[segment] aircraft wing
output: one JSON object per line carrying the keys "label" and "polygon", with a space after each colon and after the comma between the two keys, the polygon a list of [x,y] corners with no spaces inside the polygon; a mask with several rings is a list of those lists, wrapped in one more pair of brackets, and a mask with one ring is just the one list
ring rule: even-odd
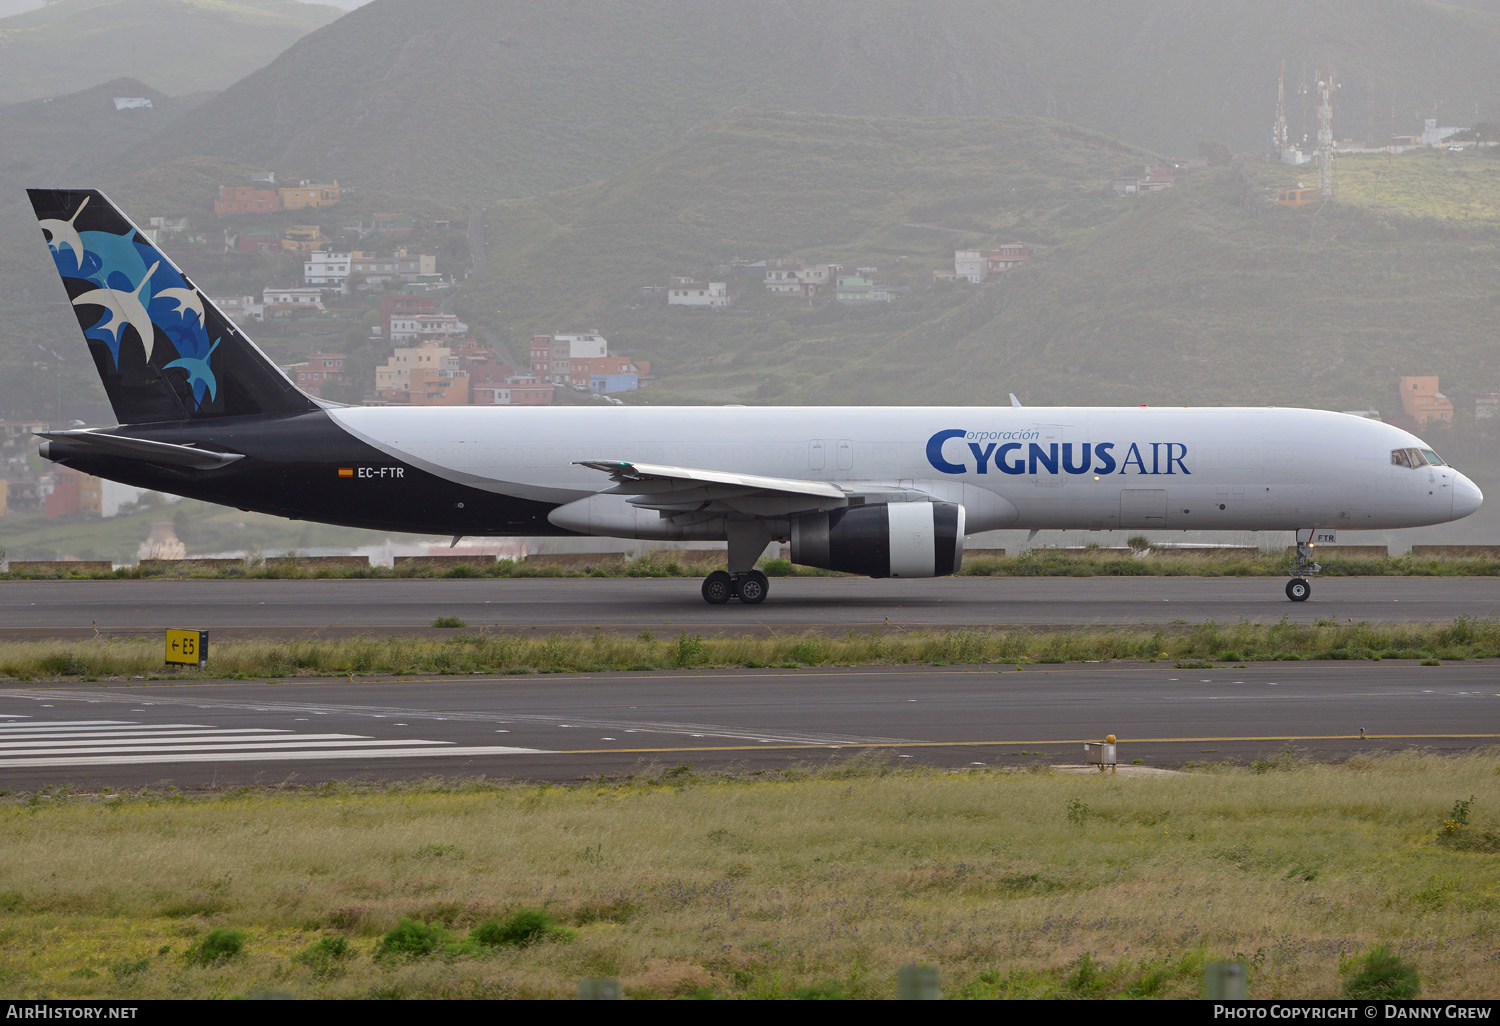
{"label": "aircraft wing", "polygon": [[778,477],[612,460],[584,460],[576,463],[608,474],[617,483],[605,493],[628,495],[632,505],[673,514],[728,514],[751,518],[793,516],[870,503],[928,499],[926,494],[904,490],[862,487],[854,490],[826,481]]}

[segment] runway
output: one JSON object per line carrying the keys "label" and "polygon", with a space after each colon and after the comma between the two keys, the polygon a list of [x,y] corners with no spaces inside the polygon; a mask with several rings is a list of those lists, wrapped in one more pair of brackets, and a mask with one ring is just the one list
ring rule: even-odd
{"label": "runway", "polygon": [[1292,749],[1308,758],[1338,758],[1360,751],[1467,751],[1500,743],[1500,692],[1492,665],[1480,663],[1428,667],[1389,662],[1268,664],[1209,670],[1179,670],[1168,666],[972,667],[695,671],[523,677],[204,683],[34,684],[0,688],[0,771],[12,791],[65,783],[100,792],[151,784],[191,788],[296,782],[474,777],[574,781],[662,766],[765,769],[813,760],[865,757],[957,767],[1082,762],[1083,742],[1116,733],[1122,763],[1175,768],[1192,761],[1254,760]]}
{"label": "runway", "polygon": [[714,633],[846,632],[893,624],[911,629],[1013,626],[1041,627],[1256,622],[1338,620],[1382,622],[1448,622],[1461,615],[1493,616],[1500,612],[1500,578],[1327,578],[1316,580],[1311,600],[1295,604],[1284,598],[1282,578],[960,578],[921,580],[872,580],[849,578],[773,578],[769,598],[759,606],[709,606],[701,600],[697,579],[459,579],[218,581],[196,580],[19,581],[0,583],[0,639],[138,634],[173,627],[209,629],[216,639],[243,637],[320,637],[427,632],[438,617],[456,617],[475,627],[544,632],[680,630]]}
{"label": "runway", "polygon": [[[1479,663],[1424,667],[1385,663],[1282,663],[1204,671],[1157,666],[969,667],[690,671],[563,676],[193,683],[41,683],[0,689],[0,772],[13,790],[64,782],[102,789],[165,783],[180,787],[467,776],[566,781],[631,772],[652,764],[761,769],[859,754],[945,766],[1078,762],[1083,742],[1116,733],[1123,761],[1170,767],[1193,761],[1262,758],[1292,746],[1312,758],[1339,757],[1363,749],[1468,750],[1500,741],[1500,695],[1491,666]],[[1337,620],[1444,622],[1461,615],[1493,616],[1500,607],[1500,578],[1332,578],[1318,581],[1310,602],[1290,603],[1278,578],[1094,578],[970,578],[892,581],[834,578],[777,579],[765,605],[712,607],[700,601],[696,579],[154,581],[6,582],[0,585],[0,639],[158,634],[166,626],[208,629],[212,639],[445,633],[432,620],[455,616],[473,627],[530,632],[839,633],[877,628],[1052,627]]]}

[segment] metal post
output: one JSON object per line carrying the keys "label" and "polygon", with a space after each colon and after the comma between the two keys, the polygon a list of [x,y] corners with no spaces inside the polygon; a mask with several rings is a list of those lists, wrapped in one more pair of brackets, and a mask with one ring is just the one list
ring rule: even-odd
{"label": "metal post", "polygon": [[620,1000],[622,996],[621,986],[618,980],[614,978],[590,978],[579,981],[579,1000]]}
{"label": "metal post", "polygon": [[1246,968],[1243,963],[1233,962],[1215,962],[1204,965],[1204,997],[1208,1000],[1231,1001],[1241,1001],[1246,999],[1247,989],[1247,977]]}
{"label": "metal post", "polygon": [[898,972],[898,998],[902,1000],[939,1000],[941,996],[939,986],[939,972],[937,968],[929,966],[907,965],[900,968]]}

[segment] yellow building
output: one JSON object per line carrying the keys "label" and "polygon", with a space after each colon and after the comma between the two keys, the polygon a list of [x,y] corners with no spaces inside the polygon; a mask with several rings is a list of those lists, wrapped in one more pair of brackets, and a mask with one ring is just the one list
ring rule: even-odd
{"label": "yellow building", "polygon": [[340,199],[340,188],[336,180],[331,185],[302,183],[296,186],[282,187],[278,191],[283,209],[292,210],[335,205]]}
{"label": "yellow building", "polygon": [[394,403],[410,402],[413,372],[421,372],[423,385],[441,377],[444,370],[451,372],[458,366],[451,349],[441,346],[425,345],[412,348],[397,348],[386,362],[376,368],[376,393],[382,400]]}
{"label": "yellow building", "polygon": [[289,252],[310,252],[323,249],[331,240],[323,235],[318,225],[292,225],[286,231],[282,239],[283,250]]}
{"label": "yellow building", "polygon": [[8,481],[0,478],[0,516],[8,515]]}
{"label": "yellow building", "polygon": [[103,479],[80,473],[79,492],[79,512],[97,516],[102,516]]}

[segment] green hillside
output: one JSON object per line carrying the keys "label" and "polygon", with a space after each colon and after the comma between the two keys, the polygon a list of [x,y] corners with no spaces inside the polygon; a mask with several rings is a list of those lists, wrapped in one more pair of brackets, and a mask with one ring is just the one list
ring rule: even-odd
{"label": "green hillside", "polygon": [[[1109,180],[1146,160],[1105,139],[1047,122],[871,118],[741,113],[596,186],[490,209],[490,267],[464,287],[462,311],[479,323],[497,319],[517,343],[533,332],[598,325],[623,352],[653,360],[652,401],[989,403],[1014,390],[1033,403],[1260,403],[1345,408],[1390,407],[1399,374],[1439,373],[1451,389],[1500,390],[1500,350],[1493,345],[1493,283],[1500,268],[1500,158],[1430,153],[1340,158],[1343,198],[1320,209],[1288,210],[1271,201],[1300,171],[1253,160],[1187,175],[1172,190],[1128,199],[1113,197]],[[742,280],[743,297],[729,312],[710,314],[643,299],[639,288],[680,272],[730,278],[727,262],[789,256],[881,268],[877,276],[906,290],[898,303],[862,310],[769,297],[757,278]],[[1016,239],[1035,248],[1033,260],[987,286],[933,282],[932,270],[951,268],[955,248],[987,248]]]}
{"label": "green hillside", "polygon": [[[1132,212],[1093,232],[1076,236],[1033,265],[1008,276],[982,299],[991,316],[954,336],[948,365],[917,379],[929,391],[952,388],[955,398],[979,398],[974,377],[953,376],[955,369],[1003,355],[1006,377],[1027,392],[1031,401],[1181,402],[1299,404],[1342,409],[1396,407],[1395,380],[1402,374],[1437,373],[1452,393],[1500,390],[1500,350],[1493,345],[1494,282],[1500,271],[1500,219],[1493,216],[1500,193],[1500,159],[1471,157],[1472,178],[1448,180],[1432,154],[1342,159],[1343,198],[1324,207],[1289,210],[1271,202],[1277,188],[1294,182],[1296,171],[1252,160],[1189,178],[1176,189],[1126,202]],[[1447,213],[1477,185],[1487,197],[1468,219],[1453,221]],[[1381,189],[1378,182],[1405,167],[1414,187],[1405,194]],[[868,356],[872,369],[900,352],[898,339],[891,349]],[[1392,203],[1404,206],[1408,216],[1393,216]]]}
{"label": "green hillside", "polygon": [[1423,0],[1377,0],[1360,4],[1283,0],[1230,6],[1155,0],[1124,4],[1087,0],[833,0],[803,5],[714,0],[459,0],[439,5],[408,0],[368,4],[320,30],[129,156],[130,168],[141,171],[164,159],[209,155],[357,185],[463,201],[525,196],[591,182],[644,158],[737,107],[880,116],[1040,116],[1072,123],[1159,151],[1191,156],[1201,138],[1223,139],[1241,151],[1268,145],[1279,61],[1287,61],[1292,132],[1311,131],[1297,88],[1332,61],[1342,82],[1337,117],[1341,135],[1412,133],[1434,109],[1455,118],[1500,106],[1500,15]]}
{"label": "green hillside", "polygon": [[[0,174],[5,181],[23,185],[96,174],[102,155],[111,155],[167,128],[179,115],[208,98],[206,94],[173,98],[134,79],[118,78],[65,96],[0,105]],[[112,99],[117,96],[142,97],[152,102],[150,107],[117,109]]]}
{"label": "green hillside", "polygon": [[[1037,119],[868,118],[742,111],[600,184],[533,200],[502,203],[488,210],[489,266],[461,289],[461,314],[508,331],[515,352],[532,333],[589,325],[605,327],[618,350],[654,360],[664,388],[687,398],[781,399],[786,382],[836,368],[886,338],[930,327],[971,304],[972,288],[932,285],[932,270],[952,267],[954,249],[1013,239],[1049,246],[1125,209],[1106,200],[1110,179],[1151,159],[1101,136]],[[879,277],[909,291],[905,300],[879,310],[853,311],[826,302],[815,307],[765,295],[762,269],[749,279],[718,268],[737,259],[751,262],[791,255],[824,262],[880,266]],[[661,297],[643,301],[641,285],[664,286],[672,273],[728,278],[744,292],[734,308],[723,314],[667,307]],[[847,380],[834,402],[863,402],[870,397]],[[925,344],[918,363],[933,355]]]}
{"label": "green hillside", "polygon": [[[6,286],[0,294],[0,420],[57,419],[108,414],[102,386],[80,347],[75,325],[60,305],[65,299],[24,189],[49,185],[99,185],[99,166],[140,139],[166,128],[181,114],[207,97],[169,97],[133,79],[116,79],[69,95],[0,106],[0,275]],[[112,98],[122,95],[151,99],[152,107],[116,109]],[[179,211],[155,206],[131,211],[138,218]],[[163,186],[182,182],[179,176],[159,171],[151,177]]]}
{"label": "green hillside", "polygon": [[[0,295],[0,419],[109,419],[108,406],[67,310],[23,189],[62,184],[112,188],[123,177],[116,169],[119,155],[166,131],[182,113],[274,57],[298,38],[343,14],[338,8],[286,0],[58,0],[38,9],[0,19],[0,277],[6,284]],[[147,208],[132,206],[130,213],[138,219],[211,203],[213,182],[198,176],[187,182],[175,169],[156,166],[148,173],[157,197],[176,185],[176,192]],[[145,97],[152,107],[115,109],[114,96]]]}
{"label": "green hillside", "polygon": [[336,7],[289,0],[55,0],[40,9],[0,18],[0,104],[70,94],[121,77],[134,77],[165,93],[175,95],[222,89],[261,66],[305,34],[343,15]]}

